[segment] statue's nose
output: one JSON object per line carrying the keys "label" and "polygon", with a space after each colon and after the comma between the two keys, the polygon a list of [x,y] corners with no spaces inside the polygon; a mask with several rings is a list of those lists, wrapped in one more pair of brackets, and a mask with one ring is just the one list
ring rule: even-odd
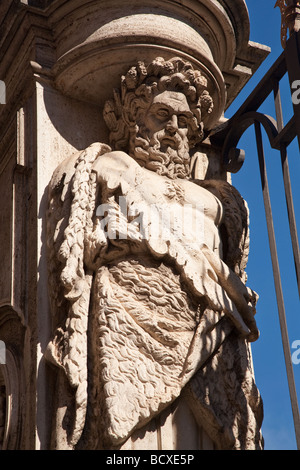
{"label": "statue's nose", "polygon": [[167,131],[171,133],[175,133],[178,129],[178,120],[176,114],[172,115],[167,123],[166,128]]}

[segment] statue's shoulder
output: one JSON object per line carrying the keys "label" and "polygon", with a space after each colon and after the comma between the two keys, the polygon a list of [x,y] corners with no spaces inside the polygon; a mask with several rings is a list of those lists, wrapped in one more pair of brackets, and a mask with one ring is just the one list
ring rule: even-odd
{"label": "statue's shoulder", "polygon": [[63,185],[68,186],[73,177],[80,162],[87,165],[92,165],[95,160],[101,155],[106,154],[111,152],[111,148],[106,144],[99,142],[95,142],[88,147],[82,150],[80,150],[71,155],[67,157],[58,165],[53,174],[50,182],[49,187],[50,192],[55,191]]}
{"label": "statue's shoulder", "polygon": [[122,151],[112,151],[100,154],[98,158],[94,162],[92,169],[94,171],[100,176],[104,172],[109,172],[112,174],[117,174],[122,175],[130,171],[134,171],[141,168],[139,164],[130,156],[126,153]]}

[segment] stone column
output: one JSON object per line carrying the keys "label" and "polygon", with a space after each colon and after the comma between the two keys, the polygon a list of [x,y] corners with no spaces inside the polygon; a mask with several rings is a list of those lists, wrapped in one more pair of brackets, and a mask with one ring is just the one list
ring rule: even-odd
{"label": "stone column", "polygon": [[[58,406],[68,406],[66,398],[57,396],[58,368],[45,358],[45,352],[57,326],[50,305],[56,294],[49,287],[48,277],[49,259],[47,255],[47,220],[49,184],[54,171],[65,159],[72,158],[63,171],[71,173],[78,154],[96,141],[109,146],[109,130],[103,117],[103,109],[106,101],[113,98],[113,90],[120,88],[120,78],[139,61],[148,64],[159,56],[167,61],[175,57],[188,62],[206,78],[208,94],[215,105],[204,121],[204,137],[192,153],[194,179],[230,182],[230,177],[222,166],[219,148],[212,146],[209,136],[223,121],[224,112],[267,55],[268,48],[249,41],[249,18],[244,0],[209,1],[205,0],[130,0],[88,1],[44,0],[18,1],[8,0],[0,5],[0,78],[5,84],[6,91],[5,104],[0,104],[0,213],[1,219],[0,244],[1,254],[0,277],[0,340],[5,342],[7,353],[6,364],[0,365],[0,446],[9,449],[36,449],[89,447],[82,433],[71,445],[67,436],[53,425]],[[189,424],[195,448],[237,448],[247,445],[237,439],[239,424],[233,416],[224,435],[222,419],[215,415],[224,411],[212,391],[222,376],[221,369],[231,376],[247,370],[247,386],[253,387],[249,345],[234,337],[232,343],[224,341],[233,331],[229,323],[212,339],[214,346],[209,349],[211,356],[203,358],[180,403],[175,400],[143,428],[139,428],[117,448],[153,448],[154,444],[144,436],[156,426],[156,447],[164,449],[185,447],[185,436],[178,435],[182,421]],[[247,446],[252,448],[261,446],[259,430],[250,429]],[[231,343],[241,352],[240,356],[232,356],[232,371],[223,358]],[[199,407],[195,396],[202,397],[205,382],[212,395],[211,407],[204,400]],[[259,426],[260,411],[255,410],[254,419],[248,426]],[[215,383],[210,377],[216,360],[219,365]],[[214,191],[221,191],[216,183]],[[88,353],[85,358],[88,367]]]}

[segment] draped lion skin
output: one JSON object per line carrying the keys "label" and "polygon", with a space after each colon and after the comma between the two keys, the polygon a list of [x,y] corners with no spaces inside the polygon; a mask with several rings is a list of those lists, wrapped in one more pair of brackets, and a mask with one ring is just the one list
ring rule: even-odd
{"label": "draped lion skin", "polygon": [[[237,337],[240,347],[247,350],[248,341],[255,341],[259,335],[254,317],[257,295],[247,286],[245,270],[248,254],[248,208],[240,194],[227,181],[193,179],[191,151],[204,139],[206,120],[214,106],[204,75],[189,63],[179,58],[168,60],[159,57],[147,65],[141,62],[131,68],[121,79],[121,87],[104,106],[104,117],[110,132],[110,144],[96,143],[78,154],[68,158],[57,168],[50,183],[48,225],[49,280],[53,318],[53,338],[47,347],[46,358],[58,368],[56,411],[52,444],[54,448],[119,449],[135,431],[142,428],[177,399],[192,380],[197,381],[203,361],[203,355],[212,341],[212,332],[224,319],[234,330],[233,349]],[[202,217],[203,231],[200,237],[189,224],[178,237],[178,223],[186,208],[191,208],[192,220]],[[168,217],[160,219],[162,237],[154,236],[158,221],[151,211],[153,207],[168,208],[177,218],[177,225],[167,224]],[[230,422],[231,435],[222,440],[224,447],[244,446],[248,444],[236,444],[235,424]],[[260,414],[260,405],[258,400],[245,406],[247,416]],[[120,209],[120,197],[127,207]],[[249,378],[246,373],[241,380],[246,383]]]}

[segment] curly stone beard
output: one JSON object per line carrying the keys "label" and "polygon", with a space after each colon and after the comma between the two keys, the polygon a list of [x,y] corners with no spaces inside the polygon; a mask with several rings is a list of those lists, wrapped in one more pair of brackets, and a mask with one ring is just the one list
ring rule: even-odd
{"label": "curly stone beard", "polygon": [[153,134],[151,138],[148,137],[146,131],[139,127],[137,132],[133,134],[130,140],[130,154],[141,166],[157,173],[168,177],[172,179],[179,178],[188,178],[190,175],[190,160],[188,139],[182,139],[178,133],[172,135],[164,129]]}

